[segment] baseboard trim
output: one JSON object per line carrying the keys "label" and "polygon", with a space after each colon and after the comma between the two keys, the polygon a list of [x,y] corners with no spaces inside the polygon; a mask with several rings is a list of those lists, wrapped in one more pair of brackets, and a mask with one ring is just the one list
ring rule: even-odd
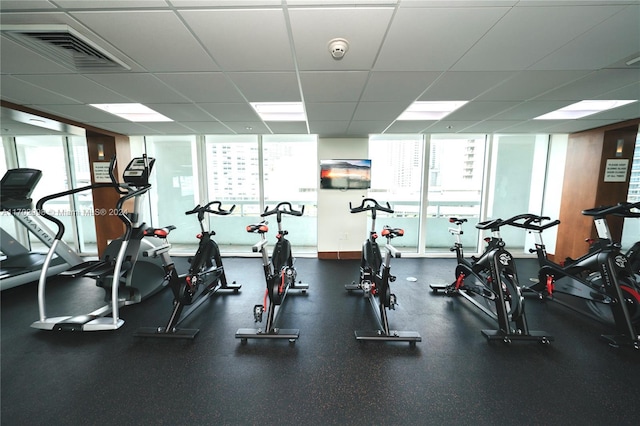
{"label": "baseboard trim", "polygon": [[342,251],[340,252],[318,252],[318,259],[323,260],[357,260],[361,258],[361,251]]}

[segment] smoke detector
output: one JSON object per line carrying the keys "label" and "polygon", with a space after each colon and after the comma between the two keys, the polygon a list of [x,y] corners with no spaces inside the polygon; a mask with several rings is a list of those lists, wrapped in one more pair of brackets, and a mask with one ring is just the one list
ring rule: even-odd
{"label": "smoke detector", "polygon": [[329,41],[328,47],[332,57],[336,60],[341,60],[347,52],[349,45],[346,39],[340,38],[336,38]]}

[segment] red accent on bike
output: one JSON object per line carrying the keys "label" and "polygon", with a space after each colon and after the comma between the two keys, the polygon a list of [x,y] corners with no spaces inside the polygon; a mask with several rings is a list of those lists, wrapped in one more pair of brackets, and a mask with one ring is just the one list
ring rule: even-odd
{"label": "red accent on bike", "polygon": [[281,273],[281,281],[280,285],[278,289],[279,294],[283,294],[285,285],[285,274],[284,269]]}
{"label": "red accent on bike", "polygon": [[378,235],[375,233],[373,233],[371,237],[372,237],[373,241],[374,240],[378,238]]}
{"label": "red accent on bike", "polygon": [[265,290],[265,293],[263,301],[263,310],[266,311],[267,307],[267,300],[268,294],[268,290],[269,289]]}
{"label": "red accent on bike", "polygon": [[282,234],[278,233],[276,236],[277,239],[281,239],[282,238]]}
{"label": "red accent on bike", "polygon": [[260,225],[258,229],[260,233],[261,232],[264,233],[268,232],[268,226],[264,225]]}
{"label": "red accent on bike", "polygon": [[554,288],[554,284],[553,277],[549,275],[550,276],[547,276],[546,284],[546,288],[547,292],[550,296],[553,294]]}
{"label": "red accent on bike", "polygon": [[488,243],[491,241],[491,238],[489,237],[485,237],[484,240],[487,244]]}
{"label": "red accent on bike", "polygon": [[154,234],[156,237],[165,238],[167,237],[168,233],[165,229],[156,229],[155,231],[154,229]]}
{"label": "red accent on bike", "polygon": [[456,291],[457,290],[462,286],[464,279],[465,275],[462,273],[457,277],[455,287]]}
{"label": "red accent on bike", "polygon": [[199,232],[196,236],[197,239],[201,239],[202,238],[202,234],[200,233]]}
{"label": "red accent on bike", "polygon": [[371,293],[374,295],[378,294],[377,289],[375,284],[372,284],[371,287]]}
{"label": "red accent on bike", "polygon": [[593,245],[593,244],[595,241],[596,240],[592,238],[589,238],[585,239],[585,242],[589,244],[589,245]]}
{"label": "red accent on bike", "polygon": [[640,306],[640,293],[634,289],[628,286],[622,285],[619,287],[622,289],[624,289],[635,298],[637,304],[638,303]]}

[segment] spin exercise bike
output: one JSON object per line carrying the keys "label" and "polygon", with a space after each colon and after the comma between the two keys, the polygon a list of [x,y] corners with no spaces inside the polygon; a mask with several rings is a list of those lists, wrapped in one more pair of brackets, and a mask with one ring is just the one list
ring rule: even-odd
{"label": "spin exercise bike", "polygon": [[[525,313],[524,298],[519,285],[516,267],[513,257],[505,248],[505,244],[500,235],[500,228],[506,225],[512,225],[522,216],[515,216],[507,220],[496,219],[478,223],[475,228],[491,231],[491,238],[486,239],[487,244],[483,253],[479,258],[465,259],[461,239],[462,225],[467,219],[451,217],[448,222],[455,224],[457,228],[449,228],[449,232],[455,237],[455,243],[451,250],[456,252],[457,264],[455,272],[456,280],[451,284],[430,284],[433,293],[443,292],[447,296],[462,296],[498,323],[498,330],[481,330],[487,341],[500,340],[508,344],[515,340],[536,341],[548,345],[554,338],[544,331],[533,331],[529,329]],[[478,295],[482,302],[478,301]]]}
{"label": "spin exercise bike", "polygon": [[390,266],[391,258],[400,258],[402,253],[391,244],[391,239],[405,235],[403,230],[385,225],[381,233],[386,239],[384,261],[377,241],[378,235],[376,231],[376,219],[378,211],[394,213],[388,202],[385,208],[374,199],[366,197],[358,207],[349,206],[351,213],[371,212],[372,225],[368,236],[363,245],[360,267],[360,281],[345,285],[345,289],[349,292],[359,290],[363,291],[363,296],[369,300],[376,316],[379,329],[374,331],[355,331],[355,338],[360,341],[390,341],[409,342],[410,346],[414,347],[416,343],[422,341],[421,335],[414,331],[404,331],[390,330],[388,318],[387,309],[394,309],[397,302],[396,296],[392,294],[389,283],[395,281],[396,277],[390,274]]}
{"label": "spin exercise bike", "polygon": [[[217,291],[230,290],[237,294],[241,286],[234,282],[229,284],[226,277],[219,248],[213,238],[215,231],[207,231],[204,225],[205,213],[220,215],[230,215],[235,208],[235,204],[228,210],[222,209],[220,201],[212,201],[203,206],[198,205],[184,214],[189,215],[196,214],[202,231],[198,234],[199,244],[195,256],[190,259],[190,267],[186,276],[178,276],[174,263],[167,257],[168,248],[163,248],[153,251],[150,255],[163,257],[166,276],[174,297],[172,310],[166,325],[162,327],[144,327],[137,330],[134,336],[145,337],[194,338],[200,329],[182,329],[177,327],[190,315]],[[165,238],[173,227],[146,230],[149,234],[161,238]],[[190,307],[185,311],[186,306]]]}
{"label": "spin exercise bike", "polygon": [[305,293],[309,286],[300,281],[296,282],[297,273],[295,268],[290,243],[286,238],[289,232],[282,228],[282,215],[302,216],[304,212],[304,206],[299,210],[294,210],[289,202],[282,202],[270,211],[267,207],[260,217],[267,217],[276,213],[278,227],[277,240],[270,261],[266,247],[268,241],[265,236],[268,231],[268,222],[264,221],[247,226],[246,230],[250,233],[256,233],[260,235],[260,241],[252,247],[252,252],[261,252],[266,285],[266,289],[263,304],[255,305],[253,312],[255,323],[262,322],[264,311],[268,311],[265,329],[242,328],[237,330],[235,337],[240,339],[244,345],[249,338],[262,339],[288,339],[293,345],[299,336],[299,329],[283,329],[276,326],[281,306],[285,300],[289,290],[300,290]]}
{"label": "spin exercise bike", "polygon": [[[582,211],[583,214],[594,218],[598,235],[598,239],[592,243],[587,253],[578,259],[567,259],[564,265],[558,264],[548,259],[546,248],[542,239],[542,231],[560,224],[559,220],[544,223],[549,217],[533,215],[525,215],[523,222],[514,225],[528,230],[535,235],[535,249],[529,250],[536,253],[539,265],[537,283],[525,289],[534,293],[541,299],[550,300],[601,322],[615,325],[616,335],[601,335],[611,346],[627,345],[640,350],[640,286],[627,258],[620,250],[620,244],[613,242],[606,219],[606,215],[624,215],[626,206],[622,203],[615,206],[600,207]],[[561,295],[572,296],[568,298]]]}
{"label": "spin exercise bike", "polygon": [[[630,266],[633,272],[640,278],[640,241],[637,241],[628,249],[625,255],[629,260]],[[624,212],[620,214],[615,214],[627,218],[640,218],[640,201],[635,203],[620,203],[624,205]],[[636,209],[636,212],[631,210]]]}
{"label": "spin exercise bike", "polygon": [[[109,172],[111,183],[98,183],[49,195],[39,200],[36,205],[38,214],[55,224],[58,230],[44,261],[39,279],[38,292],[39,320],[32,323],[31,327],[44,330],[65,331],[90,331],[113,330],[120,328],[125,322],[119,316],[119,307],[138,303],[166,288],[168,281],[165,276],[163,267],[159,260],[144,255],[146,251],[169,245],[166,241],[157,241],[145,238],[146,225],[139,222],[142,196],[150,189],[149,177],[156,159],[144,155],[130,161],[123,173],[124,183],[118,183],[114,175],[115,157],[110,161]],[[121,195],[114,209],[108,214],[116,214],[125,226],[125,232],[121,237],[112,241],[107,247],[100,260],[81,263],[59,274],[60,276],[85,277],[96,280],[96,285],[104,289],[106,305],[86,315],[51,317],[46,316],[45,291],[48,273],[54,254],[63,237],[65,228],[62,222],[45,210],[45,204],[50,200],[71,195],[88,190],[97,190],[105,188],[114,189]],[[133,212],[126,213],[123,208],[124,202],[134,200]]]}

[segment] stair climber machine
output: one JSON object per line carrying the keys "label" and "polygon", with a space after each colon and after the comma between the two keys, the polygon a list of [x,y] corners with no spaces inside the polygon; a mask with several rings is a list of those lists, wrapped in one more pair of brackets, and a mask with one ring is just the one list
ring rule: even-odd
{"label": "stair climber machine", "polygon": [[457,265],[455,273],[456,280],[450,285],[430,284],[433,293],[443,292],[447,296],[462,296],[498,323],[498,330],[482,330],[482,333],[488,341],[500,340],[508,344],[515,340],[535,341],[548,345],[554,338],[544,331],[530,331],[525,314],[524,298],[519,283],[514,258],[505,248],[505,243],[500,236],[500,228],[507,225],[512,225],[521,218],[521,214],[505,220],[495,219],[476,224],[476,228],[491,231],[491,238],[486,239],[487,244],[483,253],[479,258],[472,257],[470,261],[465,258],[461,240],[462,226],[467,220],[463,218],[450,218],[449,221],[458,227],[448,229],[455,238],[455,243],[451,251],[456,251]]}
{"label": "stair climber machine", "polygon": [[593,217],[599,238],[591,243],[588,253],[577,259],[568,259],[561,265],[548,259],[546,248],[542,239],[542,231],[560,224],[559,220],[550,221],[549,217],[529,215],[518,226],[527,230],[535,235],[535,250],[530,250],[537,254],[539,266],[537,283],[525,289],[536,294],[540,299],[552,301],[605,324],[613,325],[616,331],[616,335],[601,335],[612,347],[629,346],[637,350],[640,349],[640,282],[631,267],[631,262],[620,249],[620,244],[613,242],[606,219],[608,215],[627,215],[625,204],[601,207],[582,211],[584,215]]}
{"label": "stair climber machine", "polygon": [[[168,283],[161,259],[151,253],[170,247],[165,238],[146,237],[147,225],[139,222],[142,198],[150,189],[149,178],[155,162],[154,158],[143,156],[132,159],[123,172],[123,183],[118,183],[114,175],[115,157],[111,160],[109,168],[111,183],[98,183],[50,195],[39,200],[37,204],[37,212],[56,225],[58,229],[54,240],[43,265],[39,280],[38,291],[39,320],[34,322],[31,327],[44,330],[65,331],[90,331],[113,330],[120,328],[125,322],[119,316],[120,307],[138,303],[164,289]],[[99,260],[84,262],[61,273],[62,276],[91,278],[95,280],[97,286],[104,289],[106,305],[86,315],[50,317],[46,315],[45,291],[48,273],[53,255],[64,234],[65,229],[63,223],[46,211],[46,203],[51,200],[89,190],[105,190],[106,187],[115,190],[121,195],[114,209],[108,213],[116,214],[125,225],[125,232],[121,237],[110,242]],[[124,203],[129,200],[133,200],[133,211],[128,213],[123,210]]]}
{"label": "stair climber machine", "polygon": [[[33,211],[33,202],[31,196],[42,176],[42,171],[35,169],[27,168],[9,169],[0,181],[1,211],[9,213],[22,228],[16,229],[17,233],[26,230],[40,240],[46,247],[50,247],[53,241],[53,233]],[[38,252],[31,251],[4,229],[0,227],[0,251],[2,255],[0,263],[0,289],[3,290],[38,280],[46,254]],[[75,253],[64,241],[60,241],[57,246],[54,257],[48,270],[50,276],[55,275],[71,267],[83,262],[82,258]]]}
{"label": "stair climber machine", "polygon": [[264,312],[267,312],[266,325],[264,329],[242,328],[237,330],[235,337],[241,339],[242,344],[246,344],[249,338],[260,339],[287,339],[293,345],[299,337],[299,329],[284,329],[276,327],[281,309],[289,290],[300,290],[305,294],[309,286],[300,281],[296,282],[297,272],[295,268],[290,242],[286,238],[289,232],[282,228],[282,215],[302,216],[304,212],[304,206],[299,210],[294,210],[289,202],[281,202],[272,210],[265,209],[261,216],[266,217],[275,214],[278,226],[277,241],[274,247],[270,263],[266,246],[268,242],[265,235],[268,231],[268,223],[265,221],[247,226],[247,232],[260,234],[260,241],[252,247],[252,252],[261,252],[264,273],[266,284],[266,289],[263,304],[255,305],[253,313],[255,323],[262,322]]}
{"label": "stair climber machine", "polygon": [[404,331],[390,330],[387,313],[387,309],[394,309],[397,303],[396,296],[391,292],[389,283],[395,281],[396,277],[390,274],[390,263],[392,258],[400,258],[402,253],[391,244],[391,239],[405,235],[401,228],[391,228],[385,225],[381,233],[386,239],[384,261],[377,241],[378,235],[376,231],[376,219],[378,211],[394,213],[389,204],[385,207],[379,204],[375,199],[365,197],[359,207],[352,207],[351,202],[349,205],[351,213],[360,213],[370,211],[372,222],[371,229],[363,245],[360,268],[360,282],[345,285],[345,289],[350,292],[357,290],[362,291],[364,297],[368,299],[375,313],[379,328],[374,331],[355,331],[355,338],[360,341],[385,341],[408,342],[411,347],[415,347],[416,342],[422,342],[421,336],[415,331]]}
{"label": "stair climber machine", "polygon": [[[186,215],[196,214],[202,231],[198,234],[199,244],[195,256],[189,260],[190,266],[188,273],[184,276],[178,276],[174,264],[167,258],[164,262],[166,275],[174,297],[173,302],[173,307],[166,326],[160,327],[144,327],[136,331],[135,336],[146,337],[194,338],[199,331],[198,329],[182,329],[177,327],[190,315],[216,292],[222,290],[231,290],[237,294],[241,286],[234,282],[229,284],[226,277],[219,248],[213,237],[216,232],[206,230],[204,224],[205,214],[230,215],[235,208],[235,204],[228,210],[222,209],[220,201],[213,201],[203,206],[198,204],[194,209],[185,212]],[[167,234],[167,230],[162,228],[151,230],[154,235],[161,238]],[[163,251],[159,254],[164,257],[167,253]],[[188,306],[187,311],[183,309]]]}

